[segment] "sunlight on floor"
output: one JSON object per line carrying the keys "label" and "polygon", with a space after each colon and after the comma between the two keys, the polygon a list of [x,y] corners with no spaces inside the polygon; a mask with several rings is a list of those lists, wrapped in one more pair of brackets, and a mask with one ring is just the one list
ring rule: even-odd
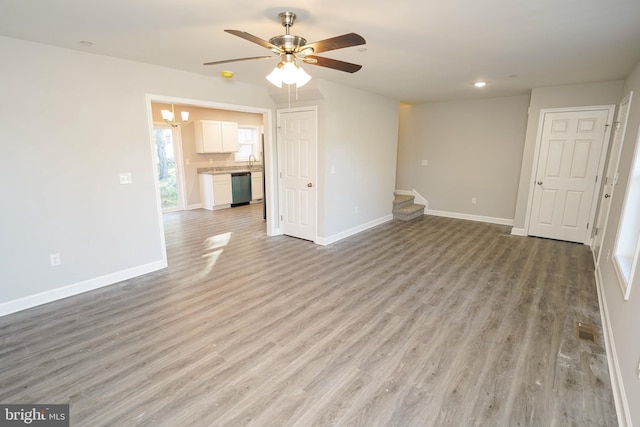
{"label": "sunlight on floor", "polygon": [[202,269],[195,275],[191,276],[181,284],[195,283],[204,279],[210,274],[216,264],[217,260],[224,250],[223,248],[228,244],[231,239],[232,233],[230,232],[225,233],[209,237],[204,241],[204,249],[205,253],[201,257],[205,259],[205,264]]}

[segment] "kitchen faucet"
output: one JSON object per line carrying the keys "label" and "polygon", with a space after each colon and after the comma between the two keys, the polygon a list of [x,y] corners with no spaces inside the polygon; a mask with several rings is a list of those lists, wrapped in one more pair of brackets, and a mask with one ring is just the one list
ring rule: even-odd
{"label": "kitchen faucet", "polygon": [[[253,162],[257,161],[256,157],[252,154],[250,154],[248,158],[248,166],[250,170],[253,166]],[[252,159],[253,157],[253,161]]]}

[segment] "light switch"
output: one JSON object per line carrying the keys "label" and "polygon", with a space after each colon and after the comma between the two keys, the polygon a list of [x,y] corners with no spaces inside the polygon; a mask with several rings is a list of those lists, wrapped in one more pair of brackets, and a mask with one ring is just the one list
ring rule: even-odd
{"label": "light switch", "polygon": [[422,160],[421,163],[422,166],[428,166],[428,160]]}
{"label": "light switch", "polygon": [[120,173],[119,177],[120,181],[120,184],[131,184],[132,182],[132,177],[130,172],[126,172],[124,173]]}

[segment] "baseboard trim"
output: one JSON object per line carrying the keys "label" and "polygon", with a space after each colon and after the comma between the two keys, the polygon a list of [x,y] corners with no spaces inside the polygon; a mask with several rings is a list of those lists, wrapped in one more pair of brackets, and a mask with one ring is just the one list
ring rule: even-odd
{"label": "baseboard trim", "polygon": [[433,210],[429,209],[426,213],[428,215],[439,216],[460,219],[482,222],[504,225],[513,226],[514,220],[510,219],[491,217],[475,215],[452,212]]}
{"label": "baseboard trim", "polygon": [[76,283],[54,289],[3,303],[0,304],[0,317],[28,309],[51,302],[77,295],[86,292],[110,285],[155,271],[165,268],[168,266],[166,259],[135,267]]}
{"label": "baseboard trim", "polygon": [[315,243],[324,246],[329,245],[338,241],[356,234],[376,226],[392,220],[393,216],[390,214],[383,217],[360,225],[329,237],[320,237],[316,238]]}
{"label": "baseboard trim", "polygon": [[603,284],[601,272],[596,264],[595,275],[596,285],[602,325],[610,377],[619,427],[632,427],[632,422],[623,382],[615,345]]}
{"label": "baseboard trim", "polygon": [[527,234],[524,228],[517,228],[513,227],[511,233],[512,235],[519,236],[527,236]]}
{"label": "baseboard trim", "polygon": [[187,205],[185,208],[185,210],[191,210],[200,209],[202,208],[202,204],[201,203],[197,204]]}

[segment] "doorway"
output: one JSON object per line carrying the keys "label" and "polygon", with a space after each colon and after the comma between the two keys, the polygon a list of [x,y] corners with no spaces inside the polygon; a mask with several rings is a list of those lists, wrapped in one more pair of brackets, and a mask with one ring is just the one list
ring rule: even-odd
{"label": "doorway", "polygon": [[[200,100],[148,94],[146,100],[150,140],[152,152],[156,152],[154,117],[152,104],[171,104],[235,112],[256,113],[262,115],[262,119],[264,134],[264,146],[263,153],[264,175],[265,181],[263,199],[266,203],[266,235],[273,236],[281,234],[279,219],[277,181],[277,163],[276,150],[272,143],[273,125],[273,109],[220,103]],[[201,205],[190,205],[187,199],[199,191],[194,179],[190,180],[185,178],[182,198],[185,210],[198,209]],[[154,154],[153,164],[154,178],[159,207],[161,204],[161,200],[157,177],[158,176],[157,165]],[[164,247],[163,209],[158,209],[158,215],[160,226],[159,234]],[[184,167],[194,169],[194,163],[187,157],[182,159]],[[179,134],[176,140],[174,132],[174,141],[179,140]]]}
{"label": "doorway", "polygon": [[570,109],[556,109],[542,110],[537,148],[537,161],[534,170],[532,194],[529,211],[528,235],[581,243],[590,243],[597,199],[596,195],[601,180],[614,106]]}

